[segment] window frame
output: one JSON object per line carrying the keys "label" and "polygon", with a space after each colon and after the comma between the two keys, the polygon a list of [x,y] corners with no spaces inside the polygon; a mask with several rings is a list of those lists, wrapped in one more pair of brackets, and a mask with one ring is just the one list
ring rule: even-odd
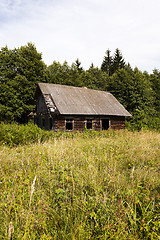
{"label": "window frame", "polygon": [[[93,119],[86,119],[86,129],[88,130],[92,130],[93,128]],[[91,127],[88,127],[88,124],[91,124]]]}
{"label": "window frame", "polygon": [[[74,119],[70,118],[66,119],[65,120],[65,131],[73,131],[74,129]],[[69,124],[72,124],[72,128],[66,126]]]}

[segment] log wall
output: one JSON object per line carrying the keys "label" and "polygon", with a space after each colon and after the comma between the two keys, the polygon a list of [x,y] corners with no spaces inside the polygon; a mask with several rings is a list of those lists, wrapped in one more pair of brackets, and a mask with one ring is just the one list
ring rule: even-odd
{"label": "log wall", "polygon": [[85,120],[81,119],[83,120],[74,120],[73,126],[74,125],[73,127],[75,131],[79,130],[77,131],[83,131],[85,127]]}
{"label": "log wall", "polygon": [[[109,121],[109,129],[117,130],[124,129],[125,129],[125,117],[116,117],[112,116],[114,117],[108,117]],[[73,130],[71,131],[83,131],[85,129],[86,125],[86,119],[89,119],[84,117],[83,116],[78,118],[76,117],[70,117],[70,119],[73,119]],[[101,131],[102,130],[102,126],[101,117],[95,117],[97,118],[92,118],[92,129],[97,131]],[[56,119],[56,130],[59,131],[65,131],[66,129],[66,127],[65,118],[63,119]]]}
{"label": "log wall", "polygon": [[61,120],[56,120],[56,130],[63,131],[65,131],[65,120],[63,119]]}
{"label": "log wall", "polygon": [[[45,114],[41,114],[36,117],[35,122],[40,128],[43,128],[47,130],[64,131],[66,131],[66,119],[73,119],[73,130],[67,130],[70,131],[82,131],[84,130],[86,126],[86,122],[88,118],[88,117],[83,116],[77,117],[58,116],[57,117],[55,116],[52,118],[49,115]],[[97,131],[101,131],[102,129],[102,119],[109,119],[109,129],[117,130],[124,129],[125,129],[125,117],[111,116],[106,117],[102,116],[99,117],[90,117],[91,120],[92,118],[92,129]],[[52,120],[52,122],[51,123],[51,118]]]}
{"label": "log wall", "polygon": [[110,128],[114,130],[126,129],[125,128],[125,117],[114,117],[114,118],[110,120]]}

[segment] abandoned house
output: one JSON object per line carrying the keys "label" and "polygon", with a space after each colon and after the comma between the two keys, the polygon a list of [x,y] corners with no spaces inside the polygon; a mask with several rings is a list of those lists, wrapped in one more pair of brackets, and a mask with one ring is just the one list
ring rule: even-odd
{"label": "abandoned house", "polygon": [[63,85],[43,83],[39,83],[37,87],[36,94],[37,102],[36,111],[35,122],[39,127],[47,130],[64,131],[73,131],[77,130],[82,131],[85,129],[103,130],[112,129],[125,129],[125,117],[130,117],[131,115],[118,101],[111,93],[104,91],[90,89],[83,87],[76,87]]}

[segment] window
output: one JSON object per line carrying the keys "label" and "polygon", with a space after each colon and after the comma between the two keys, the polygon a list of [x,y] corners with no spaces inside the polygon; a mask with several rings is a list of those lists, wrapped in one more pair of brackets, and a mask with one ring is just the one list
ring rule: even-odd
{"label": "window", "polygon": [[87,119],[86,122],[86,128],[88,129],[92,129],[92,119]]}
{"label": "window", "polygon": [[45,118],[42,118],[42,128],[45,129]]}
{"label": "window", "polygon": [[109,119],[104,119],[100,120],[102,121],[102,130],[107,130],[109,127]]}
{"label": "window", "polygon": [[73,130],[73,119],[67,119],[66,122],[66,130],[70,130],[69,131]]}
{"label": "window", "polygon": [[37,123],[38,121],[38,127],[41,127],[41,119],[38,115]]}
{"label": "window", "polygon": [[52,118],[50,116],[49,121],[49,128],[51,131],[53,126],[52,119]]}

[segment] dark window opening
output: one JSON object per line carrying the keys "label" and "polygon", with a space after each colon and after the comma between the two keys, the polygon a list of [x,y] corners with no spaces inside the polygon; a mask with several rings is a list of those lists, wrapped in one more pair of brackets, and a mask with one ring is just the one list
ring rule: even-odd
{"label": "dark window opening", "polygon": [[86,122],[86,128],[88,129],[92,129],[92,120],[91,119],[87,119]]}
{"label": "dark window opening", "polygon": [[73,130],[73,120],[71,119],[67,119],[66,122],[66,130]]}
{"label": "dark window opening", "polygon": [[53,126],[52,119],[53,118],[49,118],[49,128],[51,131]]}
{"label": "dark window opening", "polygon": [[107,130],[109,127],[109,119],[102,119],[102,130]]}
{"label": "dark window opening", "polygon": [[37,121],[38,127],[41,127],[41,120],[39,116],[38,115]]}
{"label": "dark window opening", "polygon": [[42,128],[45,128],[45,118],[42,118]]}

